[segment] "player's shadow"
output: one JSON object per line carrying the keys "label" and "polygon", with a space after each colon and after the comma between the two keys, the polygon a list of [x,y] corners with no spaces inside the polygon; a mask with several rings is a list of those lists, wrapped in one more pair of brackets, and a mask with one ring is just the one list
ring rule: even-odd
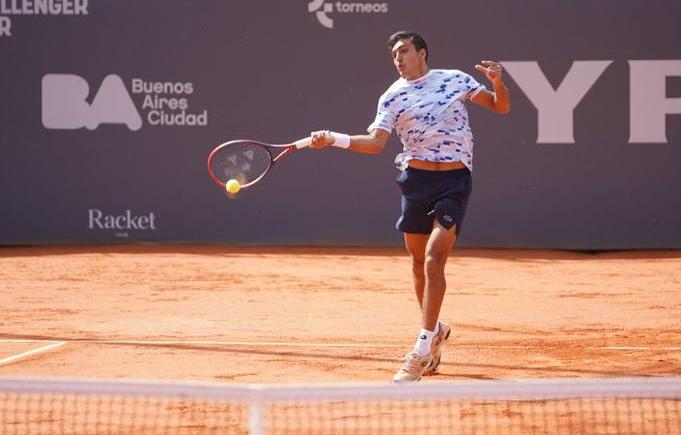
{"label": "player's shadow", "polygon": [[233,257],[243,255],[248,256],[265,254],[276,255],[328,255],[351,256],[408,257],[408,255],[404,248],[400,246],[391,247],[343,246],[288,246],[266,245],[262,246],[225,244],[170,244],[140,243],[139,244],[111,245],[61,245],[51,246],[39,245],[35,246],[13,245],[0,245],[0,258],[60,256],[88,252],[105,255],[112,254],[178,254],[207,256],[220,256]]}
{"label": "player's shadow", "polygon": [[[50,342],[84,343],[94,345],[117,347],[133,347],[202,351],[241,355],[255,355],[285,357],[307,361],[314,360],[365,362],[373,362],[388,363],[391,368],[401,361],[402,355],[397,352],[395,357],[389,357],[369,356],[360,351],[340,353],[331,353],[290,350],[262,349],[254,349],[246,346],[189,344],[175,343],[148,343],[128,341],[100,340],[88,338],[76,338],[35,335],[5,334],[0,333],[0,339],[15,340],[32,340]],[[462,368],[477,369],[534,372],[607,376],[650,377],[662,376],[666,373],[652,373],[638,369],[599,370],[583,368],[570,368],[512,365],[456,362],[441,362],[439,373],[444,376],[459,377],[478,379],[497,379],[482,375],[462,372]],[[677,369],[665,374],[670,375],[681,375]],[[456,349],[456,345],[449,348]]]}

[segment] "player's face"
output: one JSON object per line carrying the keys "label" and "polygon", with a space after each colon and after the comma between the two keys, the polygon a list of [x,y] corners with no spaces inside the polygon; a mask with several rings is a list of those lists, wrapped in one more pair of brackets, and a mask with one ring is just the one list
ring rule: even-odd
{"label": "player's face", "polygon": [[392,48],[391,53],[393,58],[393,62],[400,76],[410,80],[415,79],[425,74],[426,65],[425,58],[425,50],[417,51],[416,48],[412,42],[407,40],[399,40]]}

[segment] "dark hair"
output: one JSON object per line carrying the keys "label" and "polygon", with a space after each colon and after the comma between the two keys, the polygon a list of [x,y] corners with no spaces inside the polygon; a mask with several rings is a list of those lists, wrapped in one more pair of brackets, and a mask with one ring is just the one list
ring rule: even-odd
{"label": "dark hair", "polygon": [[398,31],[389,37],[388,42],[388,46],[392,51],[392,49],[396,43],[402,40],[409,40],[415,47],[417,52],[421,50],[421,49],[425,49],[426,53],[426,61],[427,63],[429,51],[425,39],[419,34],[415,32],[405,31]]}

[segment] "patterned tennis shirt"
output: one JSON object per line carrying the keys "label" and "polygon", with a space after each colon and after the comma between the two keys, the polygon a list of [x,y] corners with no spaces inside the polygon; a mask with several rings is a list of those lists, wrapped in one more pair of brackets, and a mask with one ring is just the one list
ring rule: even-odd
{"label": "patterned tennis shirt", "polygon": [[407,167],[409,160],[414,158],[431,162],[445,162],[462,161],[472,172],[473,146],[473,135],[470,127],[468,114],[464,103],[466,99],[470,99],[485,88],[471,76],[459,70],[450,70],[434,69],[418,79],[410,80],[400,78],[391,85],[379,99],[376,118],[368,128],[369,132],[378,128],[391,132],[394,127],[403,145],[403,152],[396,156],[395,163],[402,171]]}

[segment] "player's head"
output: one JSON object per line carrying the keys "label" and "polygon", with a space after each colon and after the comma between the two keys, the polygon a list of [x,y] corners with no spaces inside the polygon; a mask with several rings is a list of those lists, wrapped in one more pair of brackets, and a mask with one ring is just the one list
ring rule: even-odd
{"label": "player's head", "polygon": [[423,37],[417,33],[405,31],[398,31],[389,37],[388,44],[393,60],[395,66],[401,76],[408,79],[418,78],[427,71],[428,49],[427,44]]}

